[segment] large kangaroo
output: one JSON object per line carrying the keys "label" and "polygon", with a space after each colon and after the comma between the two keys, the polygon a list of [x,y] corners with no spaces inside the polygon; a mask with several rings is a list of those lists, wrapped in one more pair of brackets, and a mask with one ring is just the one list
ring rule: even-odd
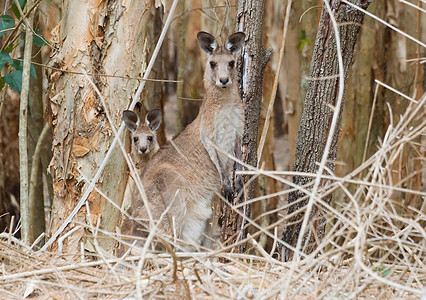
{"label": "large kangaroo", "polygon": [[[223,46],[219,46],[216,40],[211,34],[204,32],[198,32],[197,37],[200,46],[208,55],[204,76],[205,98],[197,118],[172,140],[164,145],[148,162],[141,175],[142,181],[149,205],[150,212],[154,220],[158,220],[168,207],[168,211],[159,225],[161,231],[171,234],[175,233],[177,237],[189,243],[198,243],[204,229],[206,221],[211,216],[211,200],[214,194],[218,191],[230,165],[229,155],[233,155],[237,139],[242,136],[244,125],[244,111],[238,89],[236,62],[237,55],[244,45],[245,34],[241,32],[234,33],[227,38]],[[131,212],[135,218],[148,219],[147,209],[144,205],[138,190],[132,198]],[[133,234],[140,235],[140,226],[133,229]]]}

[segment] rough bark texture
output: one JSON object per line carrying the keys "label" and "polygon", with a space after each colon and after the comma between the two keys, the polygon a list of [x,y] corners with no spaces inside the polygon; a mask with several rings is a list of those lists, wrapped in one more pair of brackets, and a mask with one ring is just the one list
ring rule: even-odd
{"label": "rough bark texture", "polygon": [[[177,69],[177,81],[183,81],[185,77],[185,73],[187,61],[186,48],[186,37],[188,22],[188,18],[184,17],[183,15],[188,5],[185,0],[180,2],[178,10],[182,17],[179,18],[179,22],[177,28],[177,39],[176,43],[177,53],[177,60],[178,64]],[[180,132],[184,129],[186,125],[183,119],[183,99],[184,88],[183,84],[178,84],[176,90],[177,103],[176,122],[176,133]]]}
{"label": "rough bark texture", "polygon": [[[237,31],[243,31],[246,35],[246,45],[242,53],[242,60],[240,86],[241,94],[245,109],[245,125],[244,134],[241,147],[241,157],[244,162],[253,166],[257,166],[257,144],[259,120],[261,108],[263,81],[263,76],[265,68],[271,53],[264,50],[262,42],[262,31],[265,1],[243,0],[238,0],[237,25]],[[236,212],[226,205],[222,223],[222,241],[231,244],[243,238],[246,234],[246,230],[242,230],[245,224],[243,218]],[[232,204],[243,203],[246,199],[250,199],[254,196],[255,186],[255,181],[244,185],[244,191],[240,197],[239,195],[240,190],[238,178],[234,184],[233,196],[228,199]],[[250,208],[248,204],[241,209],[243,214],[250,217]],[[241,245],[239,252],[246,252],[246,245]],[[249,176],[242,180],[247,183]]]}
{"label": "rough bark texture", "polygon": [[[48,72],[49,83],[48,92],[51,107],[54,133],[53,148],[53,157],[50,170],[53,176],[54,196],[51,233],[55,232],[77,203],[88,184],[86,179],[90,180],[94,175],[110,146],[113,136],[110,126],[118,127],[121,123],[123,110],[129,105],[131,96],[139,84],[138,80],[98,76],[91,77],[107,101],[106,105],[113,119],[111,124],[107,121],[103,106],[85,76],[54,70]],[[50,65],[67,70],[134,77],[142,75],[149,59],[146,54],[151,41],[147,40],[147,32],[153,25],[154,2],[141,1],[65,1],[62,8],[63,16],[57,37],[60,49],[51,60]],[[116,147],[98,183],[97,187],[120,206],[122,200],[127,178],[126,167],[122,152]],[[90,216],[84,206],[73,220],[84,224],[91,223],[96,227],[99,221],[101,228],[108,231],[114,231],[121,213],[94,191],[89,195]],[[75,253],[79,247],[84,231],[83,226],[65,241],[63,249]],[[113,245],[106,239],[101,239],[102,245],[108,249]],[[72,223],[67,229],[71,229],[77,225]]]}
{"label": "rough bark texture", "polygon": [[[310,79],[297,139],[295,159],[293,170],[297,172],[304,172],[315,173],[321,160],[328,135],[333,111],[330,106],[334,106],[337,102],[339,81],[336,76],[339,72],[335,37],[329,14],[324,5],[320,21],[310,71]],[[339,28],[344,69],[345,87],[347,80],[355,45],[359,31],[364,19],[363,14],[338,0],[329,1]],[[309,253],[314,249],[325,233],[325,220],[324,211],[316,204],[309,217],[309,225],[303,240],[304,252]],[[304,212],[299,212],[289,219],[283,233],[283,241],[293,246],[296,245],[299,234]],[[340,110],[339,121],[335,130],[326,166],[334,173],[341,114]],[[289,194],[289,204],[300,201],[288,208],[288,214],[292,214],[306,206],[308,199],[301,200],[306,194],[296,191]],[[313,180],[311,178],[295,176],[292,182],[299,186],[304,186]],[[279,252],[285,260],[291,258],[293,253],[289,249],[284,247],[282,252],[279,246]],[[354,3],[365,9],[369,6],[371,0],[355,0]],[[332,200],[330,195],[324,201],[328,203]],[[324,187],[328,183],[323,180],[320,185]],[[331,75],[332,79],[320,79]]]}

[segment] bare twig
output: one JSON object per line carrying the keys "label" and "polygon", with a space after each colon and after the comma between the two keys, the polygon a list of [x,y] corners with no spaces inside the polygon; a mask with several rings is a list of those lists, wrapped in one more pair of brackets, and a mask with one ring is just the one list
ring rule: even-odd
{"label": "bare twig", "polygon": [[[29,202],[28,185],[29,176],[28,163],[28,148],[27,144],[28,140],[27,124],[28,102],[29,95],[31,58],[33,35],[32,28],[34,13],[30,13],[27,20],[24,16],[27,25],[25,39],[24,58],[22,80],[22,86],[20,103],[19,126],[19,148],[20,170],[20,207],[22,227],[21,232],[23,241],[27,244],[31,244],[34,238],[31,225],[33,217],[32,211],[30,210],[33,205]],[[24,15],[17,0],[15,2],[20,11],[22,16]],[[33,1],[29,0],[27,5],[32,6]]]}
{"label": "bare twig", "polygon": [[40,158],[42,147],[48,132],[50,128],[50,124],[46,123],[43,128],[38,139],[33,155],[32,160],[31,174],[30,178],[29,189],[29,206],[28,208],[32,217],[29,222],[34,223],[34,213],[36,204],[36,190],[40,164]]}

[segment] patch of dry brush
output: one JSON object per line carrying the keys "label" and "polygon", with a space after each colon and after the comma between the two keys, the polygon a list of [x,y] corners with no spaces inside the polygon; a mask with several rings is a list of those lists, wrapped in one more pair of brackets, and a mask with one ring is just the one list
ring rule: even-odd
{"label": "patch of dry brush", "polygon": [[[277,261],[264,251],[252,239],[251,244],[260,255],[229,253],[223,248],[194,253],[174,252],[170,249],[177,245],[173,238],[162,236],[160,240],[168,247],[169,252],[160,252],[133,246],[134,250],[119,258],[102,251],[94,240],[93,249],[89,253],[87,245],[82,245],[81,253],[64,253],[35,252],[9,234],[1,234],[0,239],[0,299],[20,299],[24,297],[40,299],[89,299],[93,298],[112,299],[156,298],[183,299],[255,298],[264,299],[285,296],[295,299],[319,299],[323,298],[360,299],[372,296],[378,299],[419,299],[426,282],[426,220],[424,199],[426,194],[422,188],[409,188],[412,178],[424,173],[425,163],[421,145],[425,132],[425,96],[415,103],[411,103],[398,122],[390,126],[376,153],[350,174],[341,179],[328,173],[332,183],[321,191],[321,196],[338,191],[342,196],[333,208],[316,199],[316,205],[321,205],[328,213],[330,226],[322,247],[300,260],[286,263]],[[417,174],[406,174],[400,167],[401,152],[415,149],[412,160],[420,166]],[[287,183],[286,177],[279,172],[254,171]],[[119,241],[123,241],[123,237],[112,233],[103,234]],[[220,258],[228,259],[228,263],[219,263]],[[153,242],[158,239],[152,234]],[[93,232],[99,229],[87,228]]]}

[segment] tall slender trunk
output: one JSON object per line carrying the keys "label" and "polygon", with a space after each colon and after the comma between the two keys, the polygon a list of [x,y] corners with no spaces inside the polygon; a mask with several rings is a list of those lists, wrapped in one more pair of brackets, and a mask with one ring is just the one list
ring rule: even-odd
{"label": "tall slender trunk", "polygon": [[[21,235],[23,242],[29,244],[35,239],[32,224],[34,209],[35,205],[29,201],[29,179],[28,156],[28,103],[30,87],[30,69],[32,53],[33,32],[32,31],[34,15],[33,11],[25,21],[26,26],[24,56],[22,80],[22,87],[20,103],[19,128],[19,143],[20,177],[20,196],[21,230]],[[29,1],[28,6],[31,7],[34,1]],[[20,11],[19,5],[17,6]]]}
{"label": "tall slender trunk", "polygon": [[[43,69],[40,65],[35,65],[37,79],[31,78],[31,87],[28,108],[28,166],[30,171],[29,194],[29,201],[33,203],[31,214],[32,215],[31,224],[31,243],[45,231],[46,220],[45,217],[45,206],[44,199],[50,195],[44,195],[43,186],[43,176],[51,183],[51,179],[46,172],[51,156],[51,132],[49,124],[45,133],[41,136],[45,123],[43,116]],[[38,54],[31,60],[38,63],[42,63],[41,49],[34,45],[33,52]]]}
{"label": "tall slender trunk", "polygon": [[[245,109],[245,124],[244,135],[242,141],[240,154],[243,162],[255,166],[257,165],[257,152],[258,130],[262,99],[263,77],[265,68],[269,60],[270,54],[270,50],[266,51],[263,47],[262,40],[262,30],[264,14],[265,1],[245,0],[238,0],[237,23],[237,31],[243,31],[246,35],[246,45],[242,52],[242,58],[240,84],[240,90]],[[226,205],[222,223],[222,241],[231,244],[244,238],[246,234],[246,230],[244,218],[230,207]],[[233,196],[228,199],[232,204],[242,203],[248,199],[253,198],[255,190],[255,181],[249,182],[249,177],[243,178],[244,184],[244,190],[240,197],[239,179],[235,180],[233,191]],[[248,217],[250,216],[250,205],[244,205],[241,213]],[[240,245],[239,252],[246,252],[246,245]]]}
{"label": "tall slender trunk", "polygon": [[[310,70],[309,83],[297,139],[295,159],[293,170],[299,172],[316,173],[324,152],[327,139],[329,135],[331,122],[333,115],[333,108],[337,102],[339,84],[343,84],[345,88],[359,31],[364,19],[364,14],[339,0],[331,0],[330,5],[337,23],[339,31],[344,70],[344,83],[340,82],[335,74],[339,74],[339,69],[335,34],[329,14],[324,4],[321,16]],[[283,241],[295,248],[301,230],[302,222],[309,199],[302,191],[294,191],[289,194],[288,204],[295,203],[288,208],[287,215],[295,213],[288,221],[283,233]],[[324,235],[326,222],[325,213],[320,204],[316,203],[308,217],[309,225],[302,239],[303,249],[298,249],[308,253],[313,251]],[[343,105],[341,105],[337,124],[333,134],[331,146],[327,159],[326,167],[334,173],[337,151],[337,145]],[[298,186],[306,186],[313,182],[311,178],[300,176],[293,176],[293,183]],[[281,253],[281,245],[278,250],[285,260],[290,259],[294,253],[288,248],[284,247]],[[355,0],[351,2],[365,9],[371,4],[372,0]],[[331,195],[321,199],[327,203],[331,202]],[[327,185],[327,180],[321,180],[321,188]]]}

